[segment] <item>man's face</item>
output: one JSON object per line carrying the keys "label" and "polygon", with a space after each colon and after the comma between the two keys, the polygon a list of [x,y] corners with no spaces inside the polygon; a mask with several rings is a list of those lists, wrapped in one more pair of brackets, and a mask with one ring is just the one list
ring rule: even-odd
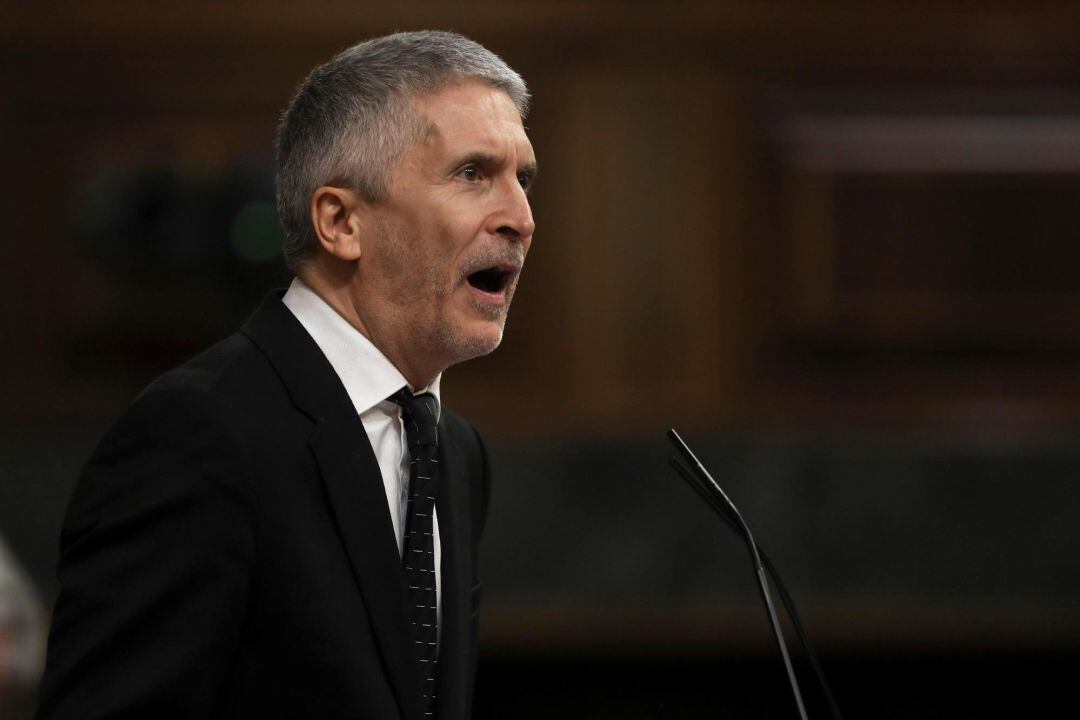
{"label": "man's face", "polygon": [[372,204],[375,243],[369,256],[361,259],[361,290],[371,308],[378,307],[379,317],[367,322],[377,344],[391,354],[439,371],[455,363],[493,351],[500,343],[507,312],[533,235],[534,223],[526,192],[535,174],[535,157],[516,108],[505,92],[478,82],[464,82],[414,100],[415,107],[428,121],[431,129],[419,143],[403,155],[393,175],[387,199]]}

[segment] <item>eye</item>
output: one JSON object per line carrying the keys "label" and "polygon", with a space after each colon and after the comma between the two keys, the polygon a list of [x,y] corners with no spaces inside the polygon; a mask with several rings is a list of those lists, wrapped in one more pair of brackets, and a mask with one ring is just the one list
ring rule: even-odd
{"label": "eye", "polygon": [[479,167],[474,164],[468,164],[460,169],[457,173],[457,176],[469,182],[475,182],[481,179],[481,172]]}
{"label": "eye", "polygon": [[531,187],[534,180],[534,174],[527,172],[520,172],[517,176],[518,182],[527,193]]}

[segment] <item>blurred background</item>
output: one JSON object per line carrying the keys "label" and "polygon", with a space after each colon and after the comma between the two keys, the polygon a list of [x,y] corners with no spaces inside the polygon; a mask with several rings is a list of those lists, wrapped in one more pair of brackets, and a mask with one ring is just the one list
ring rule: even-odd
{"label": "blurred background", "polygon": [[[667,468],[666,428],[682,430],[728,491],[786,578],[848,718],[1047,715],[1076,707],[1069,690],[1080,675],[1080,68],[1080,6],[1064,3],[942,0],[904,3],[609,0],[593,2],[188,2],[0,2],[0,262],[5,270],[0,301],[0,594],[0,716],[27,717],[51,603],[60,522],[78,471],[109,423],[148,381],[237,328],[271,287],[285,286],[274,207],[272,141],[276,120],[295,86],[313,66],[362,38],[401,29],[456,29],[492,48],[525,76],[535,96],[527,126],[542,169],[533,199],[538,231],[501,350],[446,373],[445,398],[485,432],[498,470],[483,564],[485,592],[477,718],[795,717],[744,548]],[[803,672],[812,718],[822,703]]]}

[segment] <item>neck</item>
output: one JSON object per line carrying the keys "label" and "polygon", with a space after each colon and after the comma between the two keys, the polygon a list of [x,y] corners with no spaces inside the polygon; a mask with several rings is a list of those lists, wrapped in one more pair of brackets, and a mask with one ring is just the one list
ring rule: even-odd
{"label": "neck", "polygon": [[381,309],[358,301],[355,291],[356,279],[354,273],[342,272],[342,268],[326,267],[316,259],[310,265],[298,271],[298,276],[317,295],[354,328],[368,339],[402,374],[413,391],[428,387],[443,369],[424,362],[423,353],[415,350],[403,339],[395,337],[380,320],[385,314],[395,312],[394,308]]}

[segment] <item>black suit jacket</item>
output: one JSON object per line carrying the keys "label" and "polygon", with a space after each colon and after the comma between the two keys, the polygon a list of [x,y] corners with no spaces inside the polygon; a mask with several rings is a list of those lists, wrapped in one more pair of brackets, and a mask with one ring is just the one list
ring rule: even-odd
{"label": "black suit jacket", "polygon": [[[238,333],[150,385],[106,435],[79,480],[64,525],[58,574],[61,587],[50,638],[39,718],[331,718],[421,720],[420,676],[413,662],[405,585],[381,476],[366,433],[340,381],[315,343],[277,296],[271,296]],[[463,720],[469,716],[475,669],[478,603],[477,547],[486,511],[489,484],[486,456],[478,434],[445,408],[440,419],[441,486],[437,500],[442,544],[443,615],[437,707],[439,720]]]}

